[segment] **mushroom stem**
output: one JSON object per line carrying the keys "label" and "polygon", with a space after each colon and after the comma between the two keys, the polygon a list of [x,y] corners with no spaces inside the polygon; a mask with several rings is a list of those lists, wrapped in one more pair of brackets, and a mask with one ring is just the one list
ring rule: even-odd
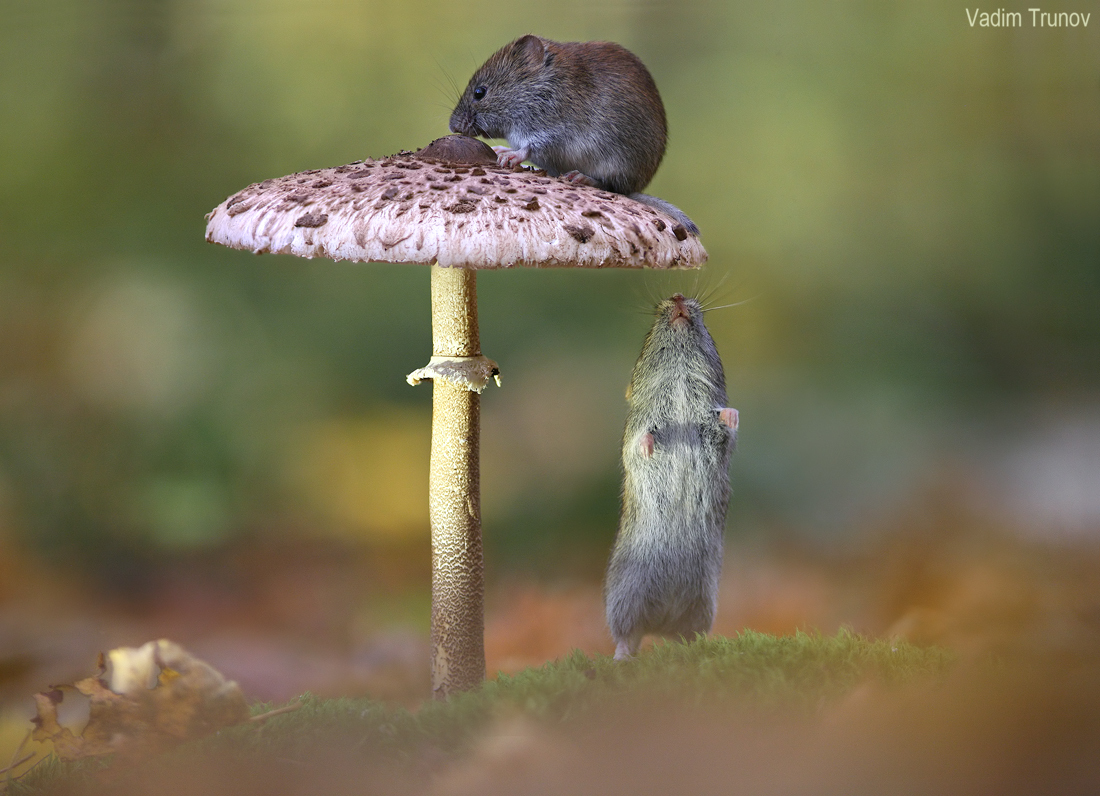
{"label": "mushroom stem", "polygon": [[[439,378],[433,379],[433,415],[429,494],[432,556],[432,688],[435,699],[445,699],[449,694],[478,686],[485,677],[483,599],[483,562],[480,514],[479,462],[480,395],[464,385]],[[433,352],[434,357],[472,357],[480,355],[476,301],[476,271],[432,266],[431,273]]]}

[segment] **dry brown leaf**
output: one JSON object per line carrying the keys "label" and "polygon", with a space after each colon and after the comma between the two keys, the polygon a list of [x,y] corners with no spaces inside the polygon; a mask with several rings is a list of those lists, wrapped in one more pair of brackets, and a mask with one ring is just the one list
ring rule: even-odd
{"label": "dry brown leaf", "polygon": [[[208,664],[196,658],[175,643],[164,639],[135,648],[121,647],[99,657],[99,672],[94,676],[35,695],[38,712],[32,737],[37,741],[51,741],[58,756],[66,760],[116,753],[137,756],[148,755],[249,719],[249,711],[243,694],[236,682],[228,681]],[[79,714],[86,705],[86,720],[83,726],[63,714],[74,710]]]}

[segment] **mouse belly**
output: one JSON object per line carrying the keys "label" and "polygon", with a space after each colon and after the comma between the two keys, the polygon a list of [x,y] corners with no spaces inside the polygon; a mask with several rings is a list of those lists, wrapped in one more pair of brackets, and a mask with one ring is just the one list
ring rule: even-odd
{"label": "mouse belly", "polygon": [[622,545],[616,548],[609,570],[607,585],[607,617],[610,630],[616,641],[632,641],[634,649],[644,635],[653,634],[690,640],[698,633],[708,633],[713,622],[716,606],[721,557],[721,547],[707,555],[700,555],[698,551],[681,551],[661,550],[645,546]]}
{"label": "mouse belly", "polygon": [[624,657],[635,654],[643,637],[649,633],[691,641],[696,634],[709,632],[716,612],[718,587],[721,569],[723,521],[712,511],[684,511],[684,504],[666,503],[666,511],[656,510],[646,515],[624,516],[610,560],[605,591],[608,626]]}
{"label": "mouse belly", "polygon": [[728,428],[716,419],[712,424],[667,427],[640,434],[628,434],[624,448],[624,500],[620,526],[609,563],[605,591],[608,626],[618,646],[616,658],[632,657],[644,635],[655,634],[688,640],[710,630],[716,611],[718,584],[721,570],[725,516],[729,497],[728,465],[731,440]]}
{"label": "mouse belly", "polygon": [[[549,135],[532,141],[528,148],[528,158],[539,167],[545,170],[552,176],[562,176],[576,183],[585,184],[616,193],[629,194],[640,190],[649,181],[640,179],[634,174],[630,163],[625,160],[620,152],[621,146],[603,140],[598,136],[579,136],[577,130],[570,130],[568,135]],[[519,147],[509,139],[509,143],[515,148]]]}

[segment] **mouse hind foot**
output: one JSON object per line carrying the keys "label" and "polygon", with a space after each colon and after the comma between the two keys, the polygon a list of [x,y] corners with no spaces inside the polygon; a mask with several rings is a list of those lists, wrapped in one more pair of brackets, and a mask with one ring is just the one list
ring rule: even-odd
{"label": "mouse hind foot", "polygon": [[561,175],[561,178],[573,184],[597,187],[601,187],[600,183],[593,178],[577,170],[572,170]]}
{"label": "mouse hind foot", "polygon": [[624,639],[616,639],[617,644],[614,656],[615,661],[623,661],[632,659],[637,653],[642,639],[641,635],[636,636]]}

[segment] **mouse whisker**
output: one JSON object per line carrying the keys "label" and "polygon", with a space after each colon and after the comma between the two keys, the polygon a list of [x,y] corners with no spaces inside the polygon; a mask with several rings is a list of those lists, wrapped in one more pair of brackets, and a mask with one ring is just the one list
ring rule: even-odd
{"label": "mouse whisker", "polygon": [[452,72],[448,71],[434,55],[433,60],[442,75],[446,81],[446,86],[440,86],[437,82],[437,87],[448,97],[450,108],[454,106],[462,92]]}
{"label": "mouse whisker", "polygon": [[760,293],[756,295],[743,300],[718,306],[706,307],[703,308],[703,312],[711,312],[709,311],[739,306],[755,300],[760,297]]}
{"label": "mouse whisker", "polygon": [[[730,274],[730,270],[723,270],[718,278],[717,282],[708,282],[703,295],[699,296],[700,304],[704,307],[712,302],[715,296],[719,293]],[[707,276],[712,276],[714,272],[709,272]]]}
{"label": "mouse whisker", "polygon": [[696,270],[694,274],[692,290],[691,289],[690,295],[694,297],[699,297],[699,285],[702,274],[701,270]]}

